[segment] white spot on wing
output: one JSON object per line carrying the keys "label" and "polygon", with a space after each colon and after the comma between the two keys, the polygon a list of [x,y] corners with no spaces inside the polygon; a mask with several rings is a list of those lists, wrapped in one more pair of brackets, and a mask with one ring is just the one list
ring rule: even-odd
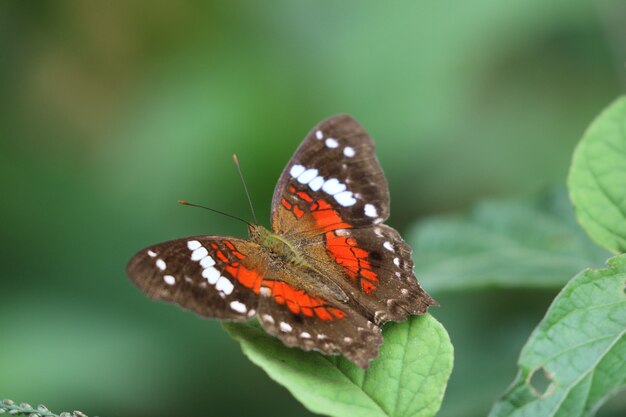
{"label": "white spot on wing", "polygon": [[198,261],[202,259],[208,255],[208,250],[205,248],[201,246],[193,251],[191,255],[191,260],[194,261]]}
{"label": "white spot on wing", "polygon": [[308,183],[315,178],[318,174],[318,170],[316,169],[310,168],[312,169],[308,169],[298,176],[297,180],[302,184],[306,184]]}
{"label": "white spot on wing", "polygon": [[204,268],[208,268],[216,264],[216,263],[212,257],[210,256],[206,256],[200,261],[200,265]]}
{"label": "white spot on wing", "polygon": [[323,138],[323,133],[319,130],[317,130],[315,134],[317,139],[320,140]]}
{"label": "white spot on wing", "polygon": [[348,207],[353,205],[357,202],[355,198],[353,198],[353,193],[349,191],[345,191],[334,195],[335,200],[341,205],[344,207]]}
{"label": "white spot on wing", "polygon": [[352,342],[352,338],[348,337],[344,337],[344,342],[346,343],[350,343]]}
{"label": "white spot on wing", "polygon": [[187,242],[187,247],[188,245],[189,250],[195,250],[201,247],[201,243],[199,241],[195,240],[192,240]]}
{"label": "white spot on wing", "polygon": [[394,248],[392,244],[389,241],[385,241],[383,245],[385,249],[390,250],[388,251],[394,252]]}
{"label": "white spot on wing", "polygon": [[165,270],[166,268],[166,263],[161,259],[157,259],[156,264],[157,268],[159,268],[161,270]]}
{"label": "white spot on wing", "polygon": [[305,171],[305,167],[301,165],[296,164],[295,166],[294,164],[290,170],[290,175],[295,178],[297,177]]}
{"label": "white spot on wing", "polygon": [[325,143],[328,148],[337,148],[338,146],[338,141],[332,138],[327,138],[329,139],[326,139]]}
{"label": "white spot on wing", "polygon": [[176,281],[174,276],[170,275],[164,275],[163,278],[165,283],[169,285],[174,285]]}
{"label": "white spot on wing", "polygon": [[147,253],[150,257],[156,257],[157,255],[154,251],[150,250],[148,250]]}
{"label": "white spot on wing", "polygon": [[374,321],[377,322],[386,318],[386,314],[384,311],[380,310],[374,313]]}
{"label": "white spot on wing", "polygon": [[400,259],[396,257],[396,258],[393,259],[393,263],[397,266],[400,266]]}
{"label": "white spot on wing", "polygon": [[371,217],[377,217],[377,210],[375,206],[371,204],[367,203],[369,204],[365,204],[364,208],[364,212],[366,216]]}
{"label": "white spot on wing", "polygon": [[311,181],[310,181],[308,185],[311,190],[314,191],[318,191],[324,184],[324,178],[320,176],[318,176]]}
{"label": "white spot on wing", "polygon": [[221,291],[227,295],[231,294],[234,288],[234,287],[230,280],[229,280],[225,277],[221,276],[214,287],[218,290]]}
{"label": "white spot on wing", "polygon": [[262,317],[263,321],[267,322],[268,323],[273,324],[274,322],[274,320],[272,316],[267,314],[264,314]]}
{"label": "white spot on wing", "polygon": [[310,333],[306,332],[301,332],[300,335],[300,337],[306,339],[310,339],[311,337]]}
{"label": "white spot on wing", "polygon": [[232,301],[230,304],[231,309],[232,309],[240,313],[246,313],[247,309],[246,305],[238,301]]}
{"label": "white spot on wing", "polygon": [[346,146],[343,151],[344,155],[347,157],[352,157],[354,156],[356,152],[355,151],[352,147]]}
{"label": "white spot on wing", "polygon": [[317,339],[322,340],[327,339],[327,336],[323,334],[318,334],[317,337]]}
{"label": "white spot on wing", "polygon": [[210,283],[208,284],[214,285],[218,280],[220,276],[220,272],[215,268],[214,267],[210,267],[206,269],[205,268],[202,272],[202,276]]}
{"label": "white spot on wing", "polygon": [[266,297],[271,295],[271,289],[268,287],[263,286],[263,287],[260,288],[260,293],[262,296],[266,296]]}
{"label": "white spot on wing", "polygon": [[292,330],[292,326],[285,322],[280,322],[279,327],[281,331],[286,332],[291,332]]}
{"label": "white spot on wing", "polygon": [[346,185],[343,185],[345,184],[339,182],[336,178],[332,178],[324,182],[322,189],[323,191],[331,195],[334,195],[338,193],[342,192],[346,190]]}

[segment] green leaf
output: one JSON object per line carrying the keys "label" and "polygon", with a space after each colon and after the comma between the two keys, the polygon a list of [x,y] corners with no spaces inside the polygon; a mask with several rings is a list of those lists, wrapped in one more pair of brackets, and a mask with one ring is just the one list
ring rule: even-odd
{"label": "green leaf", "polygon": [[626,97],[622,97],[613,103],[596,118],[583,136],[574,154],[568,180],[570,196],[575,207],[578,220],[597,243],[616,253],[626,252]]}
{"label": "green leaf", "polygon": [[585,270],[573,278],[556,298],[542,321],[533,333],[522,351],[519,361],[519,372],[511,388],[493,407],[489,417],[575,417],[592,415],[608,396],[626,387],[626,296],[624,292],[626,281],[626,255],[609,259],[609,268],[601,270]]}
{"label": "green leaf", "polygon": [[257,365],[264,369],[270,377],[287,388],[304,406],[313,412],[338,417],[352,416],[369,417],[424,417],[433,416],[439,410],[447,382],[452,369],[453,349],[446,331],[431,315],[414,316],[405,322],[385,325],[384,340],[379,357],[372,362],[368,370],[360,369],[342,357],[322,355],[316,352],[305,352],[296,348],[288,348],[258,327],[248,324],[224,323],[225,327],[231,335],[241,343],[244,353]]}
{"label": "green leaf", "polygon": [[414,249],[415,272],[426,289],[433,291],[491,287],[515,287],[519,288],[540,287],[553,288],[562,287],[574,274],[586,267],[603,265],[609,254],[595,245],[577,223],[565,190],[548,190],[530,201],[522,200],[495,200],[480,202],[466,215],[444,215],[420,221],[409,235],[409,240]]}

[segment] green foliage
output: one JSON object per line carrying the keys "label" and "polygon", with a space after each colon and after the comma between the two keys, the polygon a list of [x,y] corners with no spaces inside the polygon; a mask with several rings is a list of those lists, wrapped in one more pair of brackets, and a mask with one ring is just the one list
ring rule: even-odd
{"label": "green foliage", "polygon": [[89,417],[80,411],[64,412],[58,414],[52,413],[45,405],[38,405],[36,408],[27,403],[16,404],[11,400],[6,399],[0,402],[0,414],[7,413],[12,416],[37,417]]}
{"label": "green foliage", "polygon": [[224,324],[229,333],[241,343],[244,353],[256,364],[264,369],[272,379],[283,385],[312,412],[339,417],[349,416],[372,417],[425,417],[434,416],[440,407],[446,385],[452,369],[453,349],[444,327],[430,315],[411,317],[407,322],[388,324],[383,331],[385,340],[380,355],[366,371],[357,367],[342,357],[330,357],[319,354],[286,347],[278,340],[257,327],[246,324]]}
{"label": "green foliage", "polygon": [[[502,399],[497,402],[489,417],[575,417],[592,415],[608,395],[626,386],[626,298],[624,291],[626,280],[626,255],[608,260],[609,268],[601,270],[585,270],[572,279],[556,298],[545,317],[534,332],[522,351],[519,363],[519,372],[512,386]],[[548,386],[540,387],[542,377]]]}
{"label": "green foliage", "polygon": [[607,252],[598,248],[577,224],[565,192],[561,190],[553,190],[543,193],[532,200],[492,200],[479,203],[466,215],[444,215],[420,221],[409,235],[409,240],[415,252],[415,269],[418,277],[429,291],[456,290],[491,287],[542,288],[560,288],[572,276],[583,268],[602,265],[608,256]]}
{"label": "green foliage", "polygon": [[575,152],[568,180],[569,191],[580,222],[597,243],[616,253],[626,252],[626,97],[621,97],[600,114],[585,133]]}

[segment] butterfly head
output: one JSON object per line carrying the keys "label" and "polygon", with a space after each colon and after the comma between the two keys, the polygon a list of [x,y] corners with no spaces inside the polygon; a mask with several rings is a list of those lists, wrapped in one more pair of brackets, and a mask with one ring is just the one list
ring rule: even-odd
{"label": "butterfly head", "polygon": [[260,225],[252,224],[248,224],[248,232],[251,240],[260,245],[265,247],[269,247],[273,246],[271,243],[277,239],[282,240],[278,238],[278,236],[266,228]]}
{"label": "butterfly head", "polygon": [[257,242],[257,243],[261,241],[261,235],[267,233],[265,232],[269,232],[263,227],[258,225],[252,224],[248,224],[248,230],[249,236],[252,241]]}
{"label": "butterfly head", "polygon": [[264,227],[260,225],[252,224],[248,224],[248,232],[251,240],[256,243],[263,247],[271,250],[275,248],[280,238],[269,230]]}

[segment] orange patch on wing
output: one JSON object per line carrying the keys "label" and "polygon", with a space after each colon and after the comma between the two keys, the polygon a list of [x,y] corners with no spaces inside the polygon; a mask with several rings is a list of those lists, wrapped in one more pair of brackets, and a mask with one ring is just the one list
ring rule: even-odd
{"label": "orange patch on wing", "polygon": [[304,291],[296,288],[282,281],[263,281],[263,285],[271,289],[272,296],[277,303],[286,305],[289,310],[295,314],[301,314],[308,317],[313,317],[314,315],[323,320],[343,319],[346,315],[344,312],[336,308],[327,306],[324,300],[318,297],[312,296],[308,294]]}
{"label": "orange patch on wing", "polygon": [[330,320],[334,319],[333,318],[329,312],[328,311],[328,310],[323,307],[319,307],[314,310],[316,315],[322,320],[326,321]]}
{"label": "orange patch on wing", "polygon": [[310,203],[311,202],[313,202],[313,198],[307,193],[303,191],[297,193],[297,196],[303,200]]}
{"label": "orange patch on wing", "polygon": [[298,304],[293,301],[288,299],[287,301],[286,299],[286,304],[288,308],[292,313],[297,314],[300,312],[300,308]]}
{"label": "orange patch on wing", "polygon": [[288,202],[285,198],[282,198],[281,202],[284,207],[288,210],[291,210],[292,206],[292,204]]}
{"label": "orange patch on wing", "polygon": [[351,228],[351,225],[343,221],[337,210],[334,209],[329,203],[322,199],[320,199],[310,206],[311,213],[317,226],[324,231],[331,231],[342,228]]}
{"label": "orange patch on wing", "polygon": [[345,318],[346,314],[345,312],[336,308],[328,307],[330,308],[327,308],[331,314],[337,318],[341,319]]}
{"label": "orange patch on wing", "polygon": [[218,250],[216,253],[217,256],[222,262],[227,263],[229,262],[228,258],[225,255],[221,250]]}
{"label": "orange patch on wing", "polygon": [[234,250],[235,248],[235,246],[229,241],[225,240],[224,243],[230,250]]}
{"label": "orange patch on wing", "polygon": [[304,212],[301,208],[297,206],[293,206],[293,213],[295,214],[297,218],[301,218],[303,216]]}
{"label": "orange patch on wing", "polygon": [[376,288],[376,286],[370,282],[366,280],[361,280],[361,289],[367,294],[371,294]]}
{"label": "orange patch on wing", "polygon": [[289,192],[293,194],[293,192],[294,194],[296,190],[294,186],[289,186],[288,189]]}
{"label": "orange patch on wing", "polygon": [[224,269],[241,284],[246,287],[252,289],[254,293],[259,294],[262,280],[263,276],[253,269],[249,269],[237,263],[230,264],[232,265],[227,265]]}
{"label": "orange patch on wing", "polygon": [[322,199],[321,199],[317,201],[317,204],[321,210],[332,209],[332,207],[326,200]]}
{"label": "orange patch on wing", "polygon": [[370,294],[377,288],[378,276],[372,269],[372,265],[368,260],[369,253],[365,250],[356,246],[357,242],[353,237],[338,236],[334,231],[330,231],[325,234],[327,250],[333,259],[340,265],[344,267],[348,276],[353,279],[359,278],[361,288],[365,293]]}
{"label": "orange patch on wing", "polygon": [[361,272],[361,276],[366,278],[371,281],[376,282],[378,282],[378,277],[376,273],[369,269],[362,269]]}

